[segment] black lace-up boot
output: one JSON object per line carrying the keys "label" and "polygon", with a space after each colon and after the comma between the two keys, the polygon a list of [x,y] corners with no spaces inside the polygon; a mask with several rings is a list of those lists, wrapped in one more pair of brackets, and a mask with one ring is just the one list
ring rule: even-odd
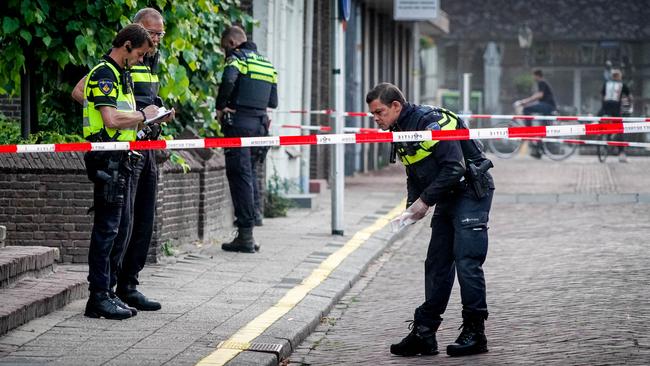
{"label": "black lace-up boot", "polygon": [[222,250],[227,251],[231,251],[247,253],[256,253],[256,245],[259,251],[259,244],[256,243],[253,237],[253,228],[248,228],[240,227],[236,238],[232,242],[228,243],[222,244]]}
{"label": "black lace-up boot", "polygon": [[118,306],[110,297],[109,292],[91,292],[86,306],[84,316],[92,318],[98,318],[103,317],[107,319],[111,319],[120,320],[130,318],[132,315],[131,311]]}
{"label": "black lace-up boot", "polygon": [[131,307],[124,303],[113,291],[109,291],[109,296],[118,306],[122,308],[130,311],[132,316],[138,315],[137,314],[137,309],[133,307]]}
{"label": "black lace-up boot", "polygon": [[487,343],[487,339],[485,333],[484,322],[487,317],[487,314],[477,313],[467,313],[463,312],[463,323],[459,329],[463,328],[455,343],[447,346],[447,354],[450,356],[462,356],[488,352]]}
{"label": "black lace-up boot", "polygon": [[408,328],[412,330],[400,343],[390,345],[390,352],[395,355],[404,356],[427,355],[434,355],[439,354],[436,337],[436,332],[441,322],[436,322],[429,325],[419,324],[412,321]]}

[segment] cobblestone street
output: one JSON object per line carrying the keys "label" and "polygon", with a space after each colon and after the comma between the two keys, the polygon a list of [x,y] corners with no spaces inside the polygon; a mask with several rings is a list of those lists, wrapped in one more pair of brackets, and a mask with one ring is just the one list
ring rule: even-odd
{"label": "cobblestone street", "polygon": [[421,365],[430,364],[455,365],[472,364],[493,365],[516,364],[595,365],[650,365],[650,305],[647,300],[650,289],[650,252],[646,249],[650,232],[650,204],[504,204],[493,205],[490,224],[490,249],[485,266],[490,317],[486,324],[490,353],[462,358],[450,358],[444,354],[445,347],[457,338],[461,307],[457,283],[437,338],[442,353],[437,356],[413,358],[396,357],[389,353],[389,344],[397,342],[408,333],[406,320],[412,319],[414,309],[423,299],[423,266],[430,229],[427,221],[410,228],[404,239],[393,244],[381,258],[374,262],[364,276],[290,358],[290,365]]}

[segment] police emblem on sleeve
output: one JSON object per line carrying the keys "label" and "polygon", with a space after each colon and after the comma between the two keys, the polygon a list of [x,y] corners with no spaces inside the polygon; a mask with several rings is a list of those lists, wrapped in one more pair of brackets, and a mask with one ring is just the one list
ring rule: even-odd
{"label": "police emblem on sleeve", "polygon": [[425,127],[427,128],[425,129],[429,130],[438,131],[436,130],[441,130],[440,124],[437,122],[433,122]]}
{"label": "police emblem on sleeve", "polygon": [[114,88],[114,82],[108,79],[103,79],[98,81],[98,86],[100,90],[104,95],[108,95],[112,92]]}

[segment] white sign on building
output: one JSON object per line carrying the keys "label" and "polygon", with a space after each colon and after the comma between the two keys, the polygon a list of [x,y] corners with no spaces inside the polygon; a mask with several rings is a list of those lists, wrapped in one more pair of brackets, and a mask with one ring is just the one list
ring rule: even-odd
{"label": "white sign on building", "polygon": [[431,20],[437,17],[439,5],[439,0],[394,0],[394,20],[405,21]]}

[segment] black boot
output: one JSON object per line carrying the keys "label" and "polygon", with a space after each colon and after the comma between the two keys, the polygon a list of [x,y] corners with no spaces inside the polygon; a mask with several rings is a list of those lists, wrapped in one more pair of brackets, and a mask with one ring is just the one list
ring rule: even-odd
{"label": "black boot", "polygon": [[436,332],[440,324],[440,322],[435,323],[435,325],[429,326],[413,323],[409,327],[411,331],[400,343],[390,345],[390,353],[401,356],[414,356],[419,354],[424,355],[436,355],[439,353],[436,339]]}
{"label": "black boot", "polygon": [[462,331],[455,343],[447,346],[447,354],[450,356],[462,356],[488,352],[487,343],[487,339],[485,335],[484,321],[487,316],[480,314],[467,314],[463,313],[463,324],[461,325]]}
{"label": "black boot", "polygon": [[120,320],[130,318],[132,315],[131,311],[118,306],[116,302],[111,299],[108,292],[91,292],[86,306],[84,316],[92,318],[98,318],[103,317],[107,319],[113,319]]}
{"label": "black boot", "polygon": [[142,311],[156,311],[161,309],[161,304],[158,302],[149,299],[143,294],[136,290],[135,286],[129,286],[125,288],[117,288],[117,296],[130,306]]}
{"label": "black boot", "polygon": [[137,309],[133,307],[131,307],[124,303],[113,291],[109,291],[109,296],[118,306],[122,308],[130,311],[132,316],[136,316],[137,314]]}
{"label": "black boot", "polygon": [[[246,228],[240,227],[236,238],[232,242],[228,243],[222,244],[222,249],[225,251],[230,251],[248,253],[255,253],[256,249],[255,248],[256,244],[253,235],[253,228]],[[259,244],[257,246],[259,249]]]}

